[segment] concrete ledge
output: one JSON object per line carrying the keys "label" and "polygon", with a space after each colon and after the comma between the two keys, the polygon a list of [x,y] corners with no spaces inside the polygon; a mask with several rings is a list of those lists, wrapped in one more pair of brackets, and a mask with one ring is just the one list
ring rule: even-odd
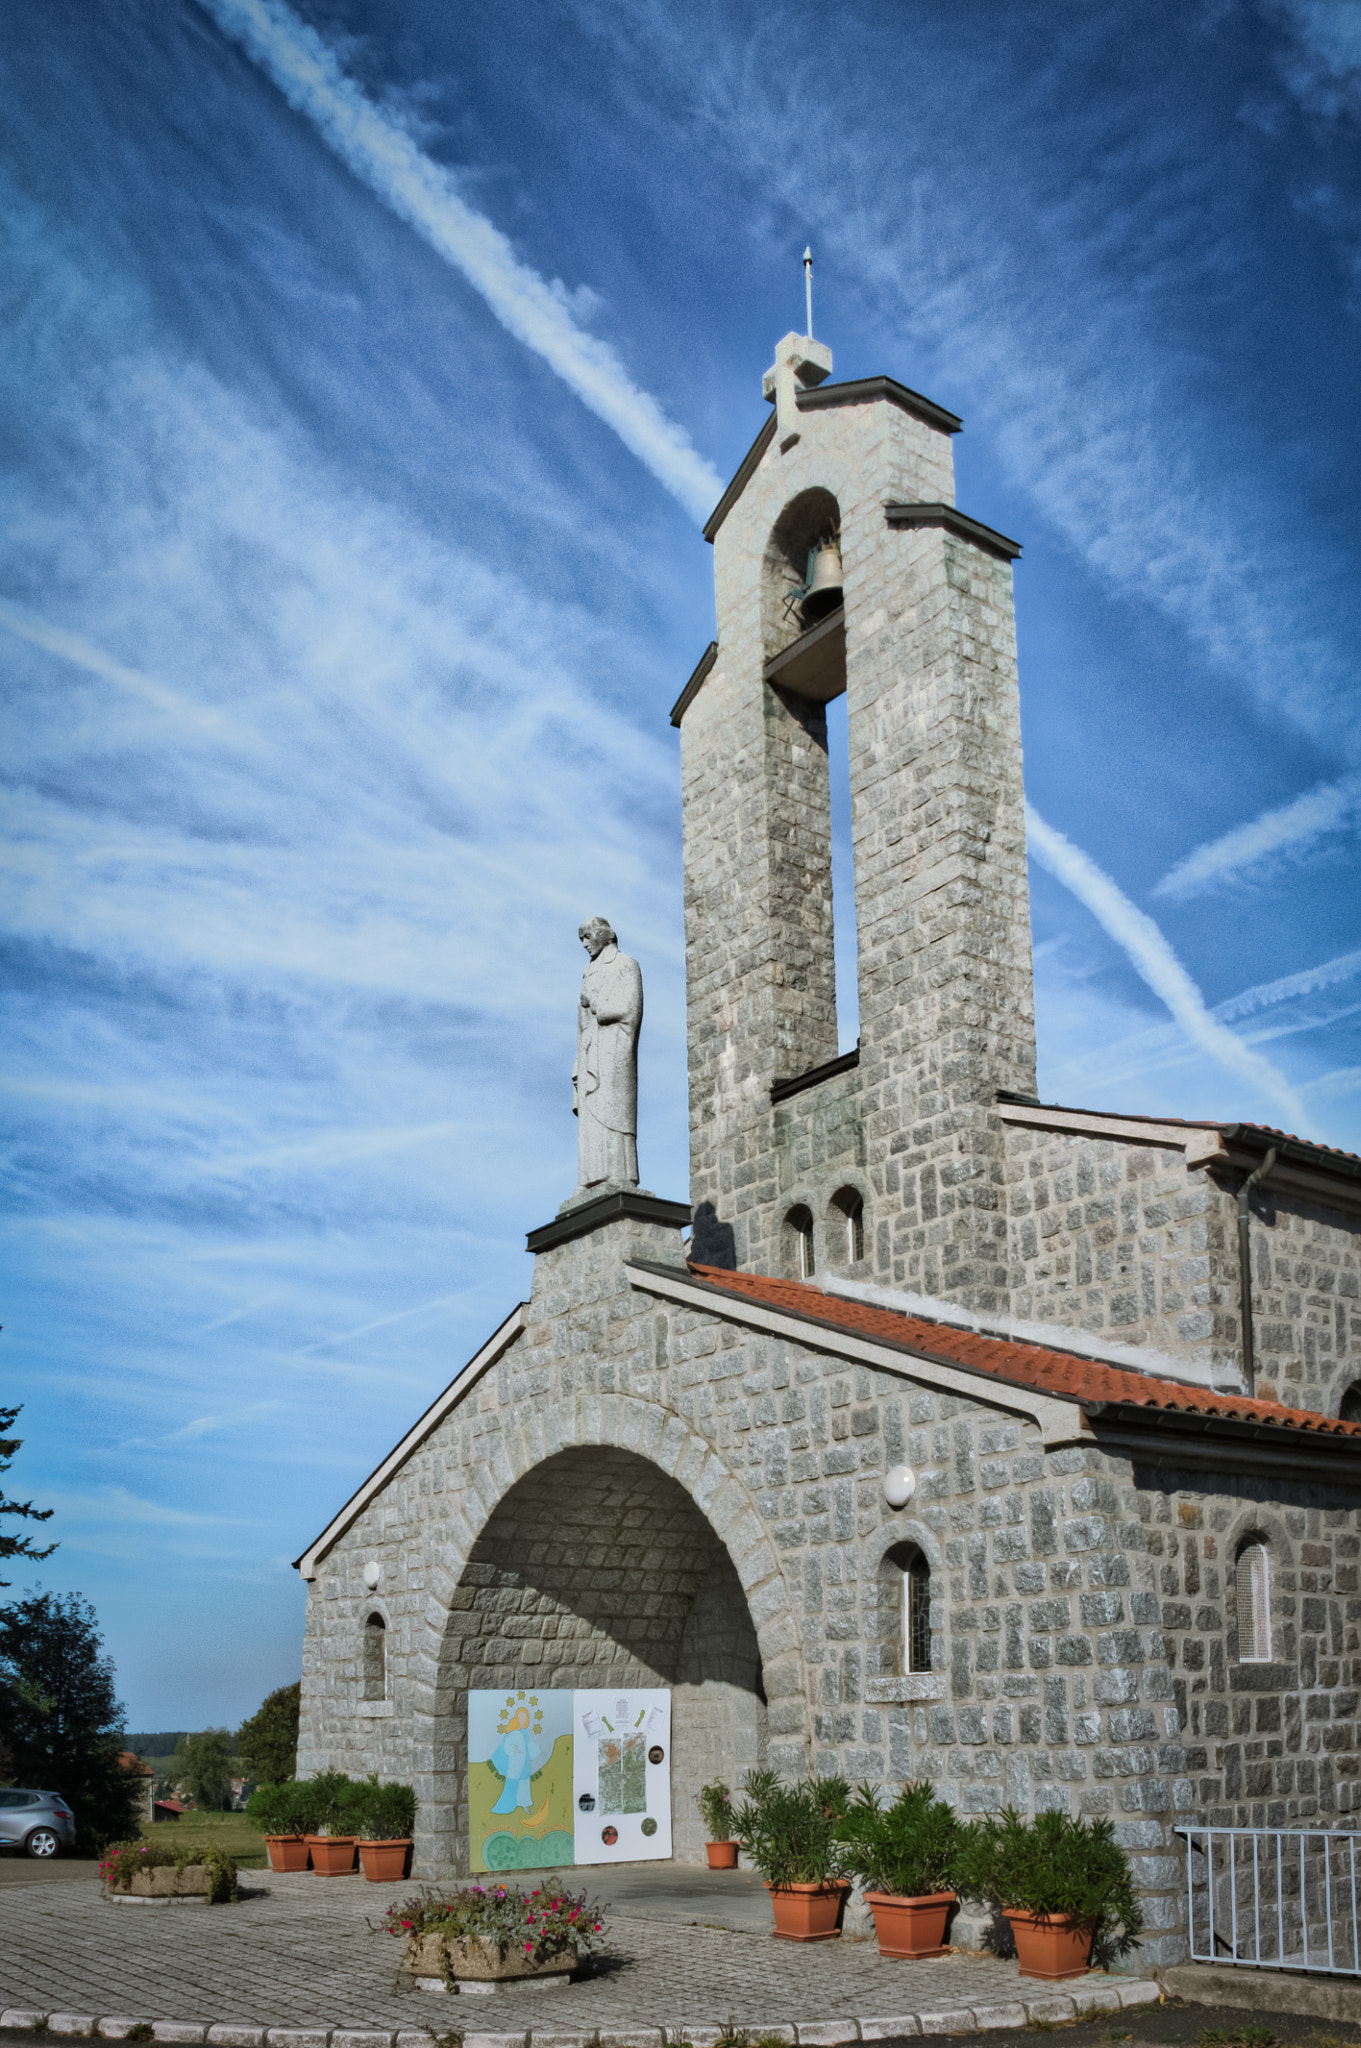
{"label": "concrete ledge", "polygon": [[[792,2048],[839,2048],[839,2044],[1018,2027],[1031,2023],[1069,2020],[1160,2000],[1164,1991],[1156,1981],[1112,1978],[1095,1973],[1066,1991],[1036,1986],[1034,1996],[989,2005],[827,2020],[747,2022],[743,2030],[752,2035],[780,2036]],[[0,2009],[0,2030],[44,2028],[53,2034],[120,2040],[135,2026],[151,2026],[154,2041],[176,2044],[209,2044],[209,2048],[438,2048],[443,2036],[424,2030],[269,2027],[226,2022],[147,2021]],[[463,2033],[463,2048],[594,2048],[661,2048],[683,2040],[691,2048],[715,2048],[724,2037],[721,2027],[682,2025],[676,2028],[634,2027],[615,2031],[546,2029]],[[1318,2012],[1328,2017],[1361,2016],[1361,1987],[1306,1985],[1306,1989],[1350,1997],[1354,2007],[1273,2005],[1270,2009]],[[1206,1969],[1197,1977],[1258,1979],[1270,1973]],[[1234,2003],[1219,1987],[1205,1992],[1206,2003]],[[1167,1979],[1192,1974],[1192,1969],[1169,1970]],[[1269,2006],[1253,1989],[1253,2004]],[[1167,1982],[1181,1996],[1195,1996]]]}
{"label": "concrete ledge", "polygon": [[1238,1966],[1189,1963],[1170,1967],[1161,1973],[1164,1989],[1170,1994],[1194,2003],[1305,2015],[1337,2021],[1361,2023],[1361,1979]]}

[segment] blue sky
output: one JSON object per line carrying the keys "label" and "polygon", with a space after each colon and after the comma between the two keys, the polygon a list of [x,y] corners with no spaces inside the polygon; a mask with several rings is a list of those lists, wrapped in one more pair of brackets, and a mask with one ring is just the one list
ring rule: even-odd
{"label": "blue sky", "polygon": [[1154,5],[923,0],[845,7],[563,0],[477,11],[420,1],[3,0],[0,651],[4,712],[5,1277],[0,1399],[26,1402],[19,1488],[55,1506],[61,1549],[33,1578],[95,1599],[134,1727],[235,1722],[297,1670],[303,1599],[289,1561],[529,1285],[522,1232],[548,1219],[575,1177],[569,1079],[581,917],[603,911],[646,972],[639,1153],[647,1186],[686,1192],[678,765],[667,709],[713,631],[711,557],[698,524],[764,418],[759,381],[777,335],[802,322],[801,248],[817,256],[817,326],[842,378],[887,371],[965,416],[956,451],[960,505],[1026,543],[1017,586],[1043,1096],[1103,1109],[1258,1118],[1361,1149],[1361,707],[1357,687],[1361,442],[1361,3]]}

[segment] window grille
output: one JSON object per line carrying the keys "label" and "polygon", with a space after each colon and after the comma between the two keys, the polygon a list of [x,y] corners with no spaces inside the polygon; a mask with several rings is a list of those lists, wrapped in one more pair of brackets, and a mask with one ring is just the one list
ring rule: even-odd
{"label": "window grille", "polygon": [[1240,1662],[1269,1662],[1271,1657],[1268,1551],[1262,1542],[1251,1542],[1240,1552],[1236,1569],[1236,1600]]}
{"label": "window grille", "polygon": [[363,1696],[366,1701],[382,1701],[386,1696],[386,1657],[385,1650],[386,1626],[383,1617],[374,1612],[367,1619],[363,1633]]}
{"label": "window grille", "polygon": [[907,1673],[927,1672],[931,1670],[930,1581],[929,1566],[918,1554],[904,1568],[904,1635],[905,1669]]}

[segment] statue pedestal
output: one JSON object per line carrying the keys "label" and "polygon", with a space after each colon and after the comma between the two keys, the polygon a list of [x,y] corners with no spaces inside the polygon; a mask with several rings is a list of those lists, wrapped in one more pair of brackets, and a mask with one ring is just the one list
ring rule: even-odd
{"label": "statue pedestal", "polygon": [[562,1205],[554,1221],[527,1234],[527,1249],[535,1255],[592,1233],[604,1225],[620,1221],[659,1226],[672,1233],[690,1226],[691,1216],[689,1204],[664,1200],[633,1185],[606,1186],[577,1191]]}

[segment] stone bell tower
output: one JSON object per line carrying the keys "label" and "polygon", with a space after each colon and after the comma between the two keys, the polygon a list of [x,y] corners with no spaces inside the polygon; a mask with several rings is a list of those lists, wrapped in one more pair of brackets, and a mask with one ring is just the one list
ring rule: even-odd
{"label": "stone bell tower", "polygon": [[[951,440],[958,418],[886,376],[834,384],[829,350],[805,336],[785,336],[764,385],[774,408],[704,530],[714,546],[718,633],[671,714],[681,730],[694,1259],[754,1271],[810,1278],[830,1269],[985,1309],[1008,1306],[1000,1090],[1034,1094],[1035,1042],[1011,564],[1019,548],[955,508]],[[826,704],[847,693],[860,1023],[859,1050],[837,1056]]]}

